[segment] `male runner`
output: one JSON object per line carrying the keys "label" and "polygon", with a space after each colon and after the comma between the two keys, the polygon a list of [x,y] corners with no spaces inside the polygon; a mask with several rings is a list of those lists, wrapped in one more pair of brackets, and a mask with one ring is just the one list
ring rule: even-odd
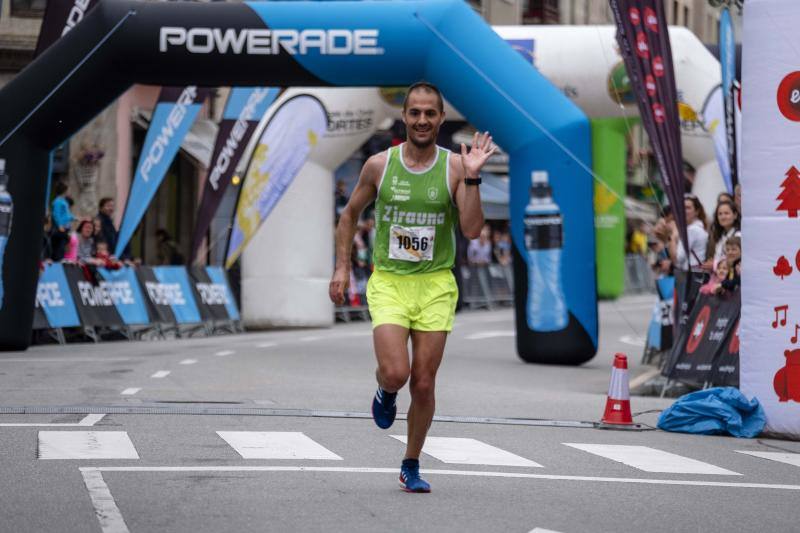
{"label": "male runner", "polygon": [[[488,132],[475,135],[469,153],[462,143],[460,156],[434,144],[445,116],[441,94],[433,84],[419,82],[409,88],[404,104],[402,117],[407,129],[407,142],[374,155],[367,160],[347,205],[343,209],[336,231],[336,266],[329,288],[330,298],[337,304],[343,304],[350,276],[352,243],[359,217],[364,208],[375,199],[376,239],[373,258],[375,269],[368,282],[367,298],[373,325],[373,339],[378,366],[376,375],[379,387],[372,403],[373,418],[379,427],[385,429],[391,426],[395,418],[397,393],[410,378],[411,401],[407,423],[407,447],[400,474],[400,486],[408,492],[430,492],[430,485],[419,476],[419,457],[434,414],[435,376],[442,359],[447,335],[452,329],[458,291],[452,272],[455,254],[455,224],[459,223],[466,238],[478,238],[484,221],[479,192],[479,171],[495,150]],[[409,363],[408,338],[412,343],[412,359]]]}

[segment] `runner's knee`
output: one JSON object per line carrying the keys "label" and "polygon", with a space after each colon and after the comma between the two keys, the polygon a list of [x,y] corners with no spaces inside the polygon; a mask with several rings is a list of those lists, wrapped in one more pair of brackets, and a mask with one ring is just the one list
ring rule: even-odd
{"label": "runner's knee", "polygon": [[401,367],[394,367],[390,368],[382,368],[380,372],[382,385],[387,391],[394,392],[402,388],[408,380],[409,376],[409,370]]}
{"label": "runner's knee", "polygon": [[411,380],[410,389],[412,398],[419,401],[424,401],[434,398],[435,380],[433,376],[413,376]]}

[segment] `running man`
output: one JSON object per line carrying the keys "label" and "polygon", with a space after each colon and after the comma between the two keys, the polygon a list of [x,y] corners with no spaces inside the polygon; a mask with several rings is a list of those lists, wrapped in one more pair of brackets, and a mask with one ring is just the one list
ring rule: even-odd
{"label": "running man", "polygon": [[[411,403],[408,413],[407,447],[400,474],[400,485],[406,492],[430,492],[430,485],[419,476],[419,457],[434,414],[435,402],[435,377],[443,356],[447,335],[452,329],[458,292],[452,271],[455,255],[455,224],[459,224],[466,238],[477,238],[484,223],[479,191],[479,171],[496,149],[488,133],[475,134],[470,151],[461,144],[461,156],[434,144],[445,117],[442,95],[434,85],[420,81],[409,88],[404,104],[402,117],[407,129],[407,142],[368,158],[336,228],[336,265],[329,289],[330,297],[337,305],[344,302],[350,277],[352,244],[357,222],[364,208],[375,200],[376,235],[373,258],[375,269],[368,282],[367,298],[373,325],[373,341],[378,365],[376,375],[379,386],[372,405],[373,418],[380,429],[390,428],[395,418],[397,392],[410,380]],[[408,341],[411,337],[412,356],[409,362]]]}

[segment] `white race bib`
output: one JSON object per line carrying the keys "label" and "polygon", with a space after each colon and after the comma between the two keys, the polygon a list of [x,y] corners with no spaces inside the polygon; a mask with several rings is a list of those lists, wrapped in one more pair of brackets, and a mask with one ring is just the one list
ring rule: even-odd
{"label": "white race bib", "polygon": [[389,259],[415,262],[428,261],[432,261],[434,248],[435,226],[405,227],[397,225],[392,225],[390,229]]}

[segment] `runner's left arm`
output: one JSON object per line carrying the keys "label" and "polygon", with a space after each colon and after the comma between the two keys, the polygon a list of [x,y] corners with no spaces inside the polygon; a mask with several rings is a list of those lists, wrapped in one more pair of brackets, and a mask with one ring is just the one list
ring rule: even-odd
{"label": "runner's left arm", "polygon": [[462,232],[468,239],[477,239],[484,224],[484,218],[481,205],[479,185],[467,185],[464,179],[477,179],[480,175],[480,170],[497,148],[492,142],[492,138],[487,131],[481,135],[476,132],[471,147],[468,152],[466,147],[462,142],[461,149],[461,155],[455,157],[455,163],[451,170],[456,176],[455,193],[456,202],[459,212],[459,221]]}

